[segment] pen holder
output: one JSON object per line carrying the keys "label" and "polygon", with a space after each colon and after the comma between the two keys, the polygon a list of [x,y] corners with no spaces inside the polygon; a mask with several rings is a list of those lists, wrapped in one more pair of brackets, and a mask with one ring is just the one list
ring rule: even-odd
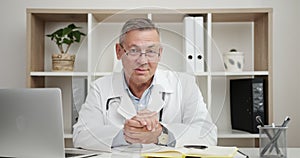
{"label": "pen holder", "polygon": [[286,136],[286,133],[287,127],[275,126],[276,127],[269,126],[266,126],[262,127],[257,127],[259,128],[260,150],[260,158],[287,158]]}

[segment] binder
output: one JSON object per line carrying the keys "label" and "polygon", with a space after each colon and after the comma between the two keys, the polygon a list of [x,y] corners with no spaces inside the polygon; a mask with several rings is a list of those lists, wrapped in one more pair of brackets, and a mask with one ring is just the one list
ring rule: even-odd
{"label": "binder", "polygon": [[184,28],[183,33],[184,48],[183,52],[185,53],[185,68],[186,72],[193,73],[195,72],[195,68],[194,51],[194,17],[189,16],[185,16],[187,17],[184,17]]}
{"label": "binder", "polygon": [[205,62],[204,53],[204,32],[203,17],[201,16],[196,16],[194,19],[194,30],[195,38],[194,36],[195,42],[195,46],[194,50],[195,54],[194,56],[195,62],[195,72],[204,72],[204,60]]}

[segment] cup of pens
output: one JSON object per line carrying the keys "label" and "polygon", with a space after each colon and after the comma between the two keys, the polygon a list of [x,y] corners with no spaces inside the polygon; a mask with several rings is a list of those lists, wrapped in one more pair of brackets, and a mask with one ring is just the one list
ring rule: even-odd
{"label": "cup of pens", "polygon": [[260,158],[287,158],[287,147],[286,138],[287,124],[291,118],[287,117],[282,125],[277,125],[277,126],[273,124],[271,125],[262,125],[258,126],[259,130],[259,136],[260,154]]}

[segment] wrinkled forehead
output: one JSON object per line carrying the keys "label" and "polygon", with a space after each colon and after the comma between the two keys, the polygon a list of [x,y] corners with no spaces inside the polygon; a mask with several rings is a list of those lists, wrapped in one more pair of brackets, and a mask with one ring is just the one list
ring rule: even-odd
{"label": "wrinkled forehead", "polygon": [[144,43],[139,43],[135,44],[135,43],[130,44],[127,46],[128,48],[141,49],[146,49],[157,48],[161,48],[161,46],[159,42],[146,42]]}
{"label": "wrinkled forehead", "polygon": [[134,30],[127,32],[124,39],[124,43],[126,43],[128,45],[132,45],[134,44],[139,46],[146,45],[153,45],[153,43],[160,43],[160,37],[156,30],[154,29],[150,30]]}

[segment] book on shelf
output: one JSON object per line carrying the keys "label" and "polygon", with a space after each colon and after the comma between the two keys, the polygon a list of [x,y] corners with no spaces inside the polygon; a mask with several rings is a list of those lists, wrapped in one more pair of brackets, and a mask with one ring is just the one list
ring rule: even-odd
{"label": "book on shelf", "polygon": [[142,156],[146,158],[159,158],[157,157],[164,158],[189,158],[193,157],[210,158],[233,158],[237,153],[238,149],[237,147],[233,147],[213,146],[207,146],[206,148],[202,149],[191,148],[181,147],[175,148],[167,147],[163,147],[159,150],[154,152],[148,152],[142,153],[141,157]]}

